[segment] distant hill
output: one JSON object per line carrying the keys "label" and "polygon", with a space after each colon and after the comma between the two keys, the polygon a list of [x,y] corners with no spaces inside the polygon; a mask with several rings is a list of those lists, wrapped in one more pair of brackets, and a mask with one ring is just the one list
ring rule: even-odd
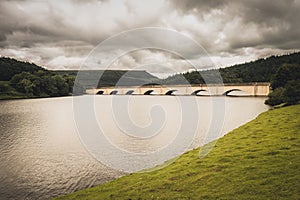
{"label": "distant hill", "polygon": [[220,82],[219,77],[215,76],[216,72],[219,71],[224,83],[232,83],[255,82],[270,82],[272,78],[283,64],[293,64],[300,65],[300,52],[287,55],[277,56],[272,56],[267,58],[254,61],[242,64],[240,64],[229,67],[217,69],[201,71],[201,72],[198,71],[188,72],[171,76],[165,79],[164,82],[166,84],[172,84],[177,83],[179,84],[184,83],[187,81],[191,84],[205,83],[202,76],[208,77],[210,83],[216,82],[216,83]]}
{"label": "distant hill", "polygon": [[[92,87],[96,87],[94,83],[98,81],[98,87],[111,86],[117,85],[124,86],[131,86],[142,85],[152,83],[159,83],[160,81],[158,78],[150,74],[146,71],[142,70],[131,70],[133,71],[121,70],[84,70],[80,71],[80,81],[79,81],[83,86],[88,88]],[[76,76],[78,72],[77,70],[65,70],[61,71],[54,71],[60,74],[65,74],[72,75]]]}
{"label": "distant hill", "polygon": [[13,76],[22,72],[34,73],[40,70],[43,71],[47,71],[46,69],[36,65],[37,64],[32,63],[19,61],[15,59],[6,57],[1,57],[0,60],[0,81],[9,81]]}

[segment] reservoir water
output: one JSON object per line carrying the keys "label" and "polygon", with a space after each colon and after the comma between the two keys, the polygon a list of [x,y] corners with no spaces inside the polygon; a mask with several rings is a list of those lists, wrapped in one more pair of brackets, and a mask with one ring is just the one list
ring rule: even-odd
{"label": "reservoir water", "polygon": [[[93,138],[84,138],[90,133],[98,132],[88,125],[93,121],[97,122],[99,128],[116,149],[121,149],[138,155],[162,151],[176,142],[173,138],[180,134],[191,134],[191,141],[182,141],[183,146],[180,151],[195,148],[224,135],[231,130],[253,119],[262,112],[267,110],[268,106],[264,105],[265,98],[252,97],[185,97],[163,96],[119,96],[90,96],[72,97],[0,101],[0,149],[1,153],[0,160],[0,199],[47,199],[109,181],[124,174],[116,169],[122,169],[123,164],[128,169],[133,171],[154,166],[175,156],[177,151],[160,153],[159,158],[153,157],[147,158],[150,162],[133,162],[131,157],[127,157],[117,151],[113,152],[99,152],[105,154],[103,162],[99,161],[95,151],[100,149],[90,149],[88,140]],[[74,102],[84,102],[88,98],[93,98],[93,116],[86,116],[84,103],[74,107]],[[191,102],[189,98],[193,98],[192,103],[196,103],[193,111],[185,111],[185,104]],[[107,145],[98,140],[101,147]],[[220,124],[220,130],[216,129],[216,124]],[[213,109],[214,104],[222,107]],[[88,130],[81,130],[86,126]],[[108,160],[113,157],[114,161]]]}

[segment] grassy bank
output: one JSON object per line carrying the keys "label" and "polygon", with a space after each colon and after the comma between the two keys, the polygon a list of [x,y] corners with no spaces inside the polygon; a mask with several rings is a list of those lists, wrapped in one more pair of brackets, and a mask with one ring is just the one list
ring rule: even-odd
{"label": "grassy bank", "polygon": [[172,164],[160,170],[144,173],[131,174],[105,184],[73,193],[57,199],[300,199],[300,105],[275,109],[262,114],[256,119],[229,133],[218,141],[210,153],[205,158],[199,159],[199,149],[187,152]]}

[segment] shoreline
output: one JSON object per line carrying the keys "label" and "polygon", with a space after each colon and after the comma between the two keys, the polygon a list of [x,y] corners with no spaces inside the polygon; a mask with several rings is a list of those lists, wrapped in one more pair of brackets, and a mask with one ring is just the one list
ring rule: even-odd
{"label": "shoreline", "polygon": [[[221,95],[196,95],[198,96],[190,95],[138,95],[132,94],[134,95],[93,95],[96,96],[151,96],[158,97],[156,96],[167,97],[182,97],[180,96],[187,97],[221,97],[240,98],[267,98],[263,96],[239,96],[229,95],[225,96]],[[0,94],[0,101],[7,100],[19,100],[34,99],[53,98],[65,97],[76,96],[72,94],[68,95],[60,96],[38,96],[34,97],[20,96],[1,96]],[[81,96],[90,95],[88,94],[85,94],[81,95],[75,95],[77,96]]]}
{"label": "shoreline", "polygon": [[60,96],[38,96],[34,97],[20,96],[8,96],[4,98],[2,97],[4,96],[0,96],[0,101],[9,100],[20,100],[35,99],[41,99],[52,98],[67,97],[73,96],[71,93],[70,95]]}

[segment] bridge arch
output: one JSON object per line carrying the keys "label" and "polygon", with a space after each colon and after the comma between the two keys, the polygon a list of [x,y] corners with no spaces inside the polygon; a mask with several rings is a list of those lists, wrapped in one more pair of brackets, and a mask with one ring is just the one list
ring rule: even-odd
{"label": "bridge arch", "polygon": [[200,92],[202,91],[206,91],[207,93],[207,90],[202,89],[198,89],[200,90],[197,90],[191,93],[191,95],[196,95]]}
{"label": "bridge arch", "polygon": [[174,95],[174,92],[178,91],[176,90],[170,90],[166,92],[165,95]]}
{"label": "bridge arch", "polygon": [[132,95],[134,92],[134,90],[129,90],[124,94],[127,95]]}
{"label": "bridge arch", "polygon": [[114,95],[118,94],[118,91],[116,90],[114,90],[110,92],[110,95]]}
{"label": "bridge arch", "polygon": [[229,96],[229,92],[230,93],[234,91],[243,91],[239,89],[232,89],[230,90],[229,90],[223,93],[222,95],[225,96]]}
{"label": "bridge arch", "polygon": [[155,90],[148,90],[143,94],[146,95],[151,95],[151,93]]}
{"label": "bridge arch", "polygon": [[104,91],[102,90],[99,91],[95,94],[99,95],[103,95],[104,93]]}

